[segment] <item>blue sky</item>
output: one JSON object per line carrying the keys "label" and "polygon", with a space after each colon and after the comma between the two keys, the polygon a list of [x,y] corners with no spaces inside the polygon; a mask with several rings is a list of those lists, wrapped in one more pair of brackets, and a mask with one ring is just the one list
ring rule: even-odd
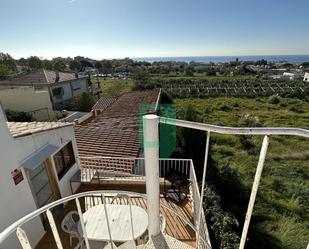
{"label": "blue sky", "polygon": [[170,0],[0,0],[0,51],[8,52],[16,58],[36,55],[47,58],[59,56],[72,56],[81,55],[96,58],[171,56],[262,55],[309,54],[309,15],[309,0]]}

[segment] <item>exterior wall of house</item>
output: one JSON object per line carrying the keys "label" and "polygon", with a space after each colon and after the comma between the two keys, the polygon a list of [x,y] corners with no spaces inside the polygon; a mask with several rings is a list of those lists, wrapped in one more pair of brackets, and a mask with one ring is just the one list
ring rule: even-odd
{"label": "exterior wall of house", "polygon": [[[33,198],[31,190],[24,171],[23,169],[19,167],[19,160],[16,154],[17,151],[16,146],[16,142],[12,137],[6,125],[6,121],[0,107],[0,156],[1,160],[0,165],[0,187],[1,191],[0,214],[0,231],[3,231],[7,227],[25,215],[35,210],[36,208],[36,204]],[[22,226],[29,237],[30,243],[33,245],[37,244],[45,232],[43,226],[39,217]],[[15,234],[12,234],[1,247],[1,249],[17,249],[21,248],[19,243]],[[11,172],[16,169],[21,169],[24,179],[16,186],[13,180]]]}
{"label": "exterior wall of house", "polygon": [[304,78],[303,82],[304,81],[305,82],[309,82],[309,73],[305,73]]}
{"label": "exterior wall of house", "polygon": [[70,180],[74,174],[78,171],[79,167],[78,154],[75,138],[73,126],[69,126],[61,128],[44,132],[37,133],[30,136],[27,136],[16,138],[16,142],[17,148],[18,158],[22,158],[20,162],[32,153],[38,150],[44,146],[44,145],[49,144],[55,145],[60,147],[59,150],[69,142],[72,141],[73,148],[76,162],[69,170],[59,181],[56,170],[53,158],[53,156],[56,152],[51,156],[52,160],[51,159],[54,172],[54,175],[57,181],[61,196],[64,197],[72,194],[70,184]]}
{"label": "exterior wall of house", "polygon": [[[43,147],[48,144],[56,145],[60,149],[69,142],[72,142],[76,162],[59,181],[53,159],[53,155],[58,152],[51,155],[52,169],[60,191],[61,198],[72,194],[71,190],[70,181],[71,177],[78,171],[79,167],[78,155],[73,126],[69,126],[37,133],[31,135],[14,138],[11,135],[6,125],[6,121],[2,112],[0,109],[0,156],[1,160],[0,165],[0,187],[1,191],[0,214],[0,231],[4,230],[8,226],[22,217],[37,209],[35,198],[33,195],[30,184],[27,178],[27,170],[19,166],[25,160],[34,153]],[[30,242],[33,247],[39,242],[45,232],[40,218],[37,218],[23,226],[29,238]],[[15,234],[6,241],[1,249],[17,249],[21,248],[19,243]],[[14,184],[11,174],[14,169],[21,169],[24,179],[17,185]],[[75,184],[73,191],[80,186]]]}
{"label": "exterior wall of house", "polygon": [[[88,92],[88,82],[87,78],[83,78],[81,79],[77,79],[69,82],[59,83],[51,86],[50,89],[50,94],[53,103],[54,109],[61,109],[63,108],[71,102],[74,97],[79,95],[84,92]],[[53,90],[59,88],[59,87],[63,89],[62,90],[61,95],[56,96],[53,94]]]}
{"label": "exterior wall of house", "polygon": [[38,91],[34,89],[31,85],[30,87],[25,86],[23,87],[16,87],[12,89],[0,89],[0,101],[3,109],[8,109],[17,111],[30,112],[37,121],[47,121],[53,119],[55,115],[52,109],[52,104],[47,90],[42,90]]}

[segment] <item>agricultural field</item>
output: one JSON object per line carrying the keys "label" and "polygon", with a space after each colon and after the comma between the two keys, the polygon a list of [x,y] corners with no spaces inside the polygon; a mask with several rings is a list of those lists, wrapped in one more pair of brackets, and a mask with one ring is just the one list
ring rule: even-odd
{"label": "agricultural field", "polygon": [[99,82],[102,92],[102,96],[115,95],[119,95],[123,93],[131,91],[132,85],[133,87],[133,82],[132,80],[112,79],[106,79],[93,77],[91,80],[93,84],[97,84],[97,82]]}
{"label": "agricultural field", "polygon": [[[249,230],[249,240],[246,248],[272,248],[295,249],[306,248],[309,236],[309,139],[297,137],[280,136],[271,136],[269,148],[251,224]],[[211,134],[211,162],[207,171],[208,177],[207,181],[214,185],[220,195],[219,202],[227,217],[236,216],[236,221],[231,222],[229,229],[239,235],[240,234],[254,176],[263,137],[249,137]],[[218,98],[196,99],[175,99],[178,116],[181,118],[188,104],[196,110],[200,120],[205,123],[230,126],[296,127],[309,129],[309,103],[295,98],[262,97],[254,99],[242,98],[220,97]],[[220,225],[224,226],[220,221],[216,221],[216,216],[211,216],[211,210],[206,210],[210,229],[214,229]],[[224,243],[224,236],[231,237],[230,231],[226,231],[225,235],[220,237],[221,247]],[[213,176],[221,169],[223,173],[216,180]],[[227,218],[225,223],[230,222]],[[206,196],[212,200],[210,195]]]}
{"label": "agricultural field", "polygon": [[309,92],[309,84],[304,82],[301,80],[287,80],[283,79],[279,80],[265,79],[257,79],[250,77],[207,77],[188,78],[179,77],[173,78],[153,78],[152,81],[155,87],[160,87],[163,89],[174,98],[202,98],[226,96],[241,97],[269,96],[275,94],[287,95],[288,94],[297,96],[304,95]]}

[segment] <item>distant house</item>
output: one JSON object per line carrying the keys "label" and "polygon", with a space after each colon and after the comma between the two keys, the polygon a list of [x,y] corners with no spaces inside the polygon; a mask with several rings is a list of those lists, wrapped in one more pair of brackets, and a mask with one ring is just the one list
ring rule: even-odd
{"label": "distant house", "polygon": [[[78,74],[58,72],[41,69],[41,70],[20,76],[13,79],[8,80],[0,81],[0,87],[9,87],[18,89],[14,91],[18,91],[21,88],[19,87],[32,86],[35,91],[46,91],[49,93],[49,97],[52,106],[54,110],[60,110],[64,108],[69,104],[75,96],[79,95],[84,92],[89,92],[88,76],[79,77]],[[25,101],[25,105],[28,105],[34,99],[28,99],[28,101]]]}
{"label": "distant house", "polygon": [[55,113],[53,110],[52,103],[49,94],[49,90],[37,90],[32,86],[0,86],[0,103],[4,110],[10,109],[11,110],[23,112],[30,113],[35,120],[40,121],[47,121],[51,120],[55,117]]}
{"label": "distant house", "polygon": [[293,73],[288,72],[284,72],[283,75],[283,77],[288,78],[291,80],[295,79],[295,74]]}
{"label": "distant house", "polygon": [[309,82],[309,73],[305,73],[303,81],[305,82]]}
{"label": "distant house", "polygon": [[[0,107],[0,156],[1,160],[0,181],[1,196],[0,209],[0,232],[21,217],[55,200],[71,195],[80,185],[71,185],[70,179],[79,169],[78,153],[72,123],[56,122],[6,122],[5,115]],[[25,226],[30,243],[34,246],[39,242],[47,228],[43,226],[46,222],[46,216],[34,219]],[[6,245],[1,245],[1,248],[21,248],[18,242],[13,237],[6,241]]]}

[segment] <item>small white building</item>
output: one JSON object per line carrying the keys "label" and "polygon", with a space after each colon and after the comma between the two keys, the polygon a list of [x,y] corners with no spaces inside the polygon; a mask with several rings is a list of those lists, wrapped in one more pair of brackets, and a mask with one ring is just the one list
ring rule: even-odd
{"label": "small white building", "polygon": [[309,82],[309,73],[305,73],[303,81],[305,82]]}
{"label": "small white building", "polygon": [[295,74],[293,73],[288,72],[284,72],[283,75],[283,77],[289,78],[290,80],[294,80],[295,78]]}
{"label": "small white building", "polygon": [[37,90],[32,86],[24,86],[6,87],[0,86],[0,103],[4,110],[8,110],[7,109],[15,111],[30,113],[36,121],[48,121],[53,120],[55,116],[55,112],[53,110],[52,103],[49,96],[49,92],[46,90]]}
{"label": "small white building", "polygon": [[[16,93],[20,90],[20,91],[24,92],[23,88],[26,86],[33,86],[35,91],[44,91],[48,93],[46,100],[50,102],[54,110],[61,110],[68,106],[72,102],[73,98],[85,92],[92,92],[91,88],[89,88],[89,76],[79,76],[78,74],[58,72],[41,69],[36,71],[23,75],[17,77],[9,80],[4,80],[0,81],[0,87],[14,88]],[[25,102],[25,106],[29,102],[34,100],[30,98],[29,101]],[[16,94],[16,98],[18,97]]]}
{"label": "small white building", "polygon": [[[32,122],[28,123],[24,122],[7,122],[2,109],[0,107],[0,187],[1,191],[0,214],[0,231],[2,231],[7,227],[25,215],[53,201],[70,195],[79,187],[78,183],[72,187],[70,180],[79,170],[78,152],[77,150],[73,126],[71,123],[52,122]],[[24,228],[26,232],[31,244],[35,246],[45,233],[44,222],[46,217],[42,216],[33,220],[26,224]],[[11,236],[0,249],[16,249],[21,247],[15,236]]]}

